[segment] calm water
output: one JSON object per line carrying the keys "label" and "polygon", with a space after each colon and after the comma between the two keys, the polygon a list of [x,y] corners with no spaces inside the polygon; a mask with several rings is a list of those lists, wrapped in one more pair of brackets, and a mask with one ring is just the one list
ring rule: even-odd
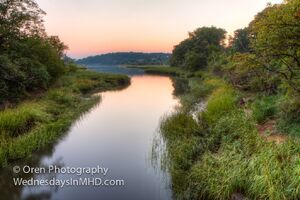
{"label": "calm water", "polygon": [[[93,177],[99,177],[103,179],[124,179],[125,186],[103,186],[99,187],[89,186],[80,186],[50,187],[45,186],[35,187],[29,187],[13,186],[13,182],[12,177],[25,176],[23,175],[13,175],[10,168],[2,172],[0,186],[1,199],[35,199],[72,200],[83,199],[94,200],[98,199],[109,200],[127,199],[132,200],[165,200],[172,199],[171,191],[169,188],[168,174],[155,167],[151,164],[151,150],[154,136],[156,133],[161,117],[168,112],[170,112],[178,102],[172,95],[173,87],[170,79],[166,77],[142,75],[140,76],[133,76],[131,85],[127,88],[120,91],[108,92],[102,93],[102,101],[89,112],[84,115],[74,123],[65,137],[56,144],[43,152],[36,154],[28,161],[24,164],[34,167],[43,166],[46,168],[50,165],[55,165],[63,167],[95,167],[99,165],[102,167],[109,168],[109,173],[105,176],[96,173]],[[76,175],[59,173],[55,174],[25,175],[28,179],[32,177],[36,179],[47,179],[56,178],[60,180],[66,180],[71,178],[78,179]],[[80,178],[91,177],[93,176],[85,174]]]}

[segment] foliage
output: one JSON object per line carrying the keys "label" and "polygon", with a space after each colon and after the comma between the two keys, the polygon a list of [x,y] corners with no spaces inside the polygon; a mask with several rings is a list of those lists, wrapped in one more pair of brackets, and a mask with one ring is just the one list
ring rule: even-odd
{"label": "foliage", "polygon": [[45,34],[43,24],[42,17],[45,13],[38,6],[34,1],[30,0],[1,0],[0,3],[0,48],[1,52],[6,51],[11,51],[12,48],[16,50],[18,43],[21,40],[28,37],[41,36]]}
{"label": "foliage", "polygon": [[26,81],[25,83],[25,75],[21,70],[20,72],[19,67],[12,63],[7,56],[1,55],[0,56],[0,102],[3,102],[8,99],[12,100],[16,100],[18,97],[24,93]]}
{"label": "foliage", "polygon": [[241,54],[237,53],[230,58],[230,62],[226,65],[224,65],[222,70],[225,72],[225,76],[229,79],[232,85],[241,90],[248,91],[259,92],[263,92],[268,94],[272,94],[277,92],[278,87],[280,83],[280,79],[278,75],[270,72],[257,63],[255,55],[249,53],[245,53]]}
{"label": "foliage", "polygon": [[300,136],[300,105],[299,96],[297,95],[286,95],[285,97],[280,100],[279,109],[278,113],[279,121],[278,127],[282,132],[287,133],[291,135]]}
{"label": "foliage", "polygon": [[177,95],[181,95],[186,93],[189,92],[190,88],[189,85],[189,81],[185,78],[180,77],[177,77],[173,78],[174,94]]}
{"label": "foliage", "polygon": [[254,101],[252,105],[253,116],[255,120],[259,123],[265,122],[264,121],[268,118],[273,117],[276,113],[277,105],[276,105],[278,97],[276,96],[268,96],[260,98],[259,98]]}
{"label": "foliage", "polygon": [[58,37],[46,35],[43,25],[43,20],[42,18],[45,13],[39,8],[35,1],[29,0],[4,0],[0,2],[0,63],[1,67],[0,72],[0,84],[1,88],[0,93],[0,105],[6,102],[15,102],[25,95],[31,92],[44,90],[59,77],[65,72],[65,66],[62,59],[64,51],[67,47],[60,41]]}
{"label": "foliage", "polygon": [[239,29],[234,32],[234,35],[229,42],[229,46],[234,52],[245,53],[249,52],[250,50],[250,42],[249,33],[250,35],[248,28],[242,28],[244,29]]}
{"label": "foliage", "polygon": [[182,67],[186,69],[194,71],[200,69],[202,69],[206,67],[208,63],[210,55],[214,52],[222,50],[222,42],[225,38],[226,31],[222,29],[214,27],[203,27],[197,29],[189,34],[189,38],[185,40],[176,46],[175,46],[170,62],[171,66],[175,66]]}
{"label": "foliage", "polygon": [[300,76],[300,34],[299,36],[300,29],[299,22],[300,18],[299,14],[300,4],[299,0],[287,0],[281,4],[270,5],[263,11],[257,15],[250,25],[251,37],[251,46],[256,56],[256,61],[266,69],[273,73],[280,75],[282,79],[288,83],[292,88],[299,92],[300,90],[299,80]]}
{"label": "foliage", "polygon": [[[192,70],[198,69],[200,76],[195,74],[183,76],[188,83],[190,89],[180,97],[182,105],[178,112],[163,120],[162,125],[162,135],[165,137],[174,192],[177,199],[211,199],[215,200],[240,199],[299,199],[300,195],[299,191],[300,127],[300,102],[299,98],[300,78],[299,64],[300,48],[299,41],[300,0],[286,0],[281,4],[273,5],[269,4],[267,8],[256,16],[247,28],[237,30],[227,49],[215,49],[209,52],[205,63],[203,59],[206,51],[201,55],[195,48],[200,40],[188,38],[174,48],[171,64],[182,68],[186,74]],[[193,125],[191,114],[193,108],[203,101],[207,102],[205,109],[198,113],[197,124]],[[260,128],[259,124],[271,119],[271,123],[266,125],[265,129],[272,129],[272,135],[267,135],[259,132]],[[238,103],[239,94],[245,96]],[[192,131],[186,127],[193,127]],[[284,136],[279,133],[288,134]]]}
{"label": "foliage", "polygon": [[108,65],[161,65],[168,64],[170,54],[164,53],[149,53],[127,52],[117,52],[115,53],[111,53],[100,55],[87,57],[76,61],[78,64],[89,65],[103,64]]}
{"label": "foliage", "polygon": [[16,107],[11,109],[6,109],[0,113],[0,168],[4,167],[13,160],[23,158],[31,154],[31,153],[52,143],[67,130],[73,121],[83,112],[90,108],[99,101],[99,97],[85,94],[81,90],[77,80],[93,80],[94,84],[85,87],[85,92],[98,91],[102,91],[126,87],[130,82],[128,76],[103,74],[90,71],[83,71],[78,69],[77,72],[69,73],[59,78],[53,86],[39,98],[24,102],[20,104]]}

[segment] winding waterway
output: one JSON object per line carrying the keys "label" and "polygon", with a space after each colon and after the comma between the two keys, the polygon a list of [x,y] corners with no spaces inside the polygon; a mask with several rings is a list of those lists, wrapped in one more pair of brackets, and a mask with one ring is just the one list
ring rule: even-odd
{"label": "winding waterway", "polygon": [[89,168],[98,167],[107,168],[108,171],[106,175],[100,173],[93,175],[85,173],[81,175],[59,172],[61,173],[41,174],[29,174],[20,176],[28,179],[33,178],[39,180],[46,179],[50,180],[54,178],[58,180],[66,180],[82,178],[101,178],[101,180],[123,180],[123,185],[111,186],[87,186],[13,186],[13,177],[21,177],[7,172],[2,173],[0,185],[1,199],[34,199],[75,200],[83,199],[94,200],[98,199],[109,200],[127,199],[132,200],[167,200],[172,199],[172,193],[169,184],[169,175],[155,167],[151,163],[151,151],[153,139],[157,132],[161,118],[167,113],[171,111],[178,102],[172,94],[173,90],[172,82],[169,77],[142,75],[133,75],[131,81],[131,85],[127,88],[119,91],[105,92],[101,94],[102,98],[101,102],[75,122],[70,129],[60,141],[43,152],[37,152],[30,160],[23,164],[28,166],[48,169],[51,165],[59,166],[63,168],[72,167],[77,169],[82,167]]}

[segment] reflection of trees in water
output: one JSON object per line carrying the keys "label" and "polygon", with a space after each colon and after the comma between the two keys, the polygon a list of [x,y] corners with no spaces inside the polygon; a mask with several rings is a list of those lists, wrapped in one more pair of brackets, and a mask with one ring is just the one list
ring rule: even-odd
{"label": "reflection of trees in water", "polygon": [[[36,200],[34,199],[41,200],[50,200],[52,196],[52,194],[57,193],[60,187],[59,185],[54,185],[56,186],[32,186],[34,187],[29,186],[25,188],[23,188],[23,193],[21,196],[22,199],[27,200]],[[38,179],[39,180],[41,179],[46,180],[50,180],[54,178],[57,178],[57,174],[53,173],[47,173],[45,174],[40,174],[34,175],[34,179]],[[42,164],[39,166],[47,169],[49,165],[54,165],[59,168],[63,167],[64,165],[61,158],[58,159],[50,163],[45,164],[47,165]]]}
{"label": "reflection of trees in water", "polygon": [[[18,200],[22,199],[27,200],[46,200],[51,199],[52,194],[58,191],[58,187],[49,187],[48,191],[42,190],[37,190],[37,187],[26,187],[26,190],[35,191],[35,194],[30,192],[24,198],[24,186],[15,186],[12,178],[22,178],[26,180],[33,178],[38,179],[40,175],[48,178],[53,178],[57,175],[53,174],[42,174],[38,175],[30,174],[26,174],[22,173],[16,174],[13,171],[13,166],[17,165],[21,167],[27,165],[31,167],[44,167],[44,164],[42,162],[43,158],[52,156],[54,152],[54,147],[56,144],[49,145],[45,148],[39,152],[35,153],[29,158],[28,158],[23,161],[18,161],[14,162],[10,165],[0,171],[0,189],[1,199],[14,200]],[[62,167],[63,166],[62,159],[59,159],[51,163],[46,163],[50,165],[54,165]]]}

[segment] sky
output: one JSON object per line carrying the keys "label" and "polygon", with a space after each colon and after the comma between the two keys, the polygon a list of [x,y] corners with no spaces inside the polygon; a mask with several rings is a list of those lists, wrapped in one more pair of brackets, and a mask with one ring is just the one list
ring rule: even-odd
{"label": "sky", "polygon": [[253,18],[256,13],[264,9],[268,2],[273,3],[279,3],[283,0],[35,0],[39,5],[47,14],[44,18],[46,30],[49,35],[57,35],[69,48],[67,54],[74,58],[81,58],[86,56],[119,51],[158,52],[171,52],[174,46],[187,37],[188,33],[199,27],[206,26],[214,26],[226,29],[230,33],[239,28],[246,27]]}

